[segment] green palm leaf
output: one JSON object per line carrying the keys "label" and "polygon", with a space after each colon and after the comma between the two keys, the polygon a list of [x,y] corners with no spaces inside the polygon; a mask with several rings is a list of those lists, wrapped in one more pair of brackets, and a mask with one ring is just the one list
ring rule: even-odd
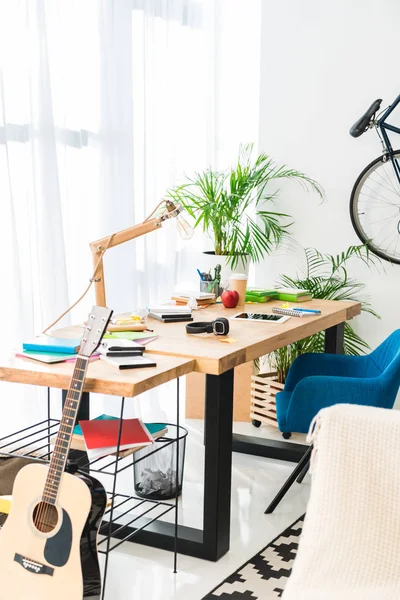
{"label": "green palm leaf", "polygon": [[181,203],[194,221],[194,226],[202,228],[204,232],[211,233],[214,240],[214,247],[216,254],[228,256],[228,262],[234,267],[243,253],[248,254],[253,262],[258,262],[280,244],[291,225],[289,216],[278,211],[267,210],[267,205],[276,201],[278,194],[276,190],[269,191],[271,180],[289,179],[298,182],[306,189],[316,192],[319,197],[323,198],[323,190],[315,181],[298,171],[275,165],[271,157],[262,153],[253,158],[253,144],[240,145],[237,163],[231,168],[225,171],[214,171],[210,168],[186,178],[185,183],[167,192],[168,196],[176,203]]}
{"label": "green palm leaf", "polygon": [[[365,294],[365,284],[349,276],[349,262],[354,259],[361,261],[369,267],[380,264],[380,260],[371,255],[365,245],[351,246],[345,251],[336,255],[324,254],[313,248],[302,248],[295,244],[294,251],[300,262],[300,273],[296,276],[281,275],[278,282],[279,286],[308,290],[317,299],[344,301],[359,301],[363,312],[369,313],[375,317],[380,318],[369,302],[369,298]],[[306,352],[324,352],[324,333],[321,332],[274,352],[269,355],[269,362],[278,374],[279,380],[284,382],[290,366],[296,357]],[[344,327],[344,353],[356,356],[364,353],[370,349],[368,344],[347,321]]]}

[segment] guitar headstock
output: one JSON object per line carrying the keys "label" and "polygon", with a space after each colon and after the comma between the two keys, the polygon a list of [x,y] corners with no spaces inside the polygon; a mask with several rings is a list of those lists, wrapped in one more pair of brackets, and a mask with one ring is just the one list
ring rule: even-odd
{"label": "guitar headstock", "polygon": [[99,345],[111,318],[113,311],[107,307],[93,306],[91,311],[88,317],[81,343],[79,354],[83,356],[90,357],[95,351]]}

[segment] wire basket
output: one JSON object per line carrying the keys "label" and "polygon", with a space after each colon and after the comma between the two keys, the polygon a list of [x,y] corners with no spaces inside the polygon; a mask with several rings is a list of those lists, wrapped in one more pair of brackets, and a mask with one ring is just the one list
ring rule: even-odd
{"label": "wire basket", "polygon": [[[168,424],[168,436],[155,439],[155,445],[164,445],[164,447],[160,447],[158,451],[154,453],[154,445],[148,446],[137,452],[135,456],[134,473],[134,485],[136,495],[142,498],[157,500],[163,500],[175,498],[178,485],[178,496],[182,493],[183,478],[186,444],[186,439],[188,432],[184,427],[180,426],[178,440],[177,442],[177,426],[172,424]],[[179,455],[178,474],[177,472],[177,444],[179,444]]]}

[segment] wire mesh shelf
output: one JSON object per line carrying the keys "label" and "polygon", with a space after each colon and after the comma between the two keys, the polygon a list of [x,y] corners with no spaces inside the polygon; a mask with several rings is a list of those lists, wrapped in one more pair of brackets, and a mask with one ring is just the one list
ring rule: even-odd
{"label": "wire mesh shelf", "polygon": [[[60,421],[56,419],[46,419],[28,427],[15,432],[0,439],[0,456],[27,458],[41,462],[48,463],[51,458],[53,440],[58,432]],[[81,455],[79,462],[79,468],[84,470],[89,468],[91,472],[112,475],[116,472],[117,474],[129,468],[170,445],[176,443],[176,439],[168,439],[161,437],[156,441],[163,441],[163,445],[155,444],[155,449],[150,452],[145,456],[135,458],[134,452],[127,455],[124,450],[117,456],[113,454],[89,460],[85,452],[76,448],[70,448],[74,452],[79,452]],[[123,464],[115,470],[116,463],[121,464],[123,460]]]}
{"label": "wire mesh shelf", "polygon": [[[105,600],[105,593],[109,554],[122,544],[131,540],[144,529],[171,511],[175,510],[174,561],[174,573],[177,572],[178,493],[179,486],[176,484],[176,494],[170,501],[140,497],[118,493],[116,489],[117,475],[123,471],[134,466],[170,445],[176,443],[176,474],[179,468],[179,381],[177,379],[177,409],[176,438],[160,437],[156,440],[163,444],[155,444],[154,449],[144,455],[135,455],[135,449],[130,452],[123,451],[90,460],[83,448],[71,447],[68,458],[82,471],[111,476],[112,490],[107,493],[108,501],[98,536],[98,552],[105,555],[101,600]],[[0,458],[21,458],[45,464],[50,462],[55,441],[60,425],[60,420],[51,418],[50,405],[50,388],[48,394],[48,418],[9,434],[0,438]],[[121,423],[123,418],[125,398],[122,398],[120,415]],[[0,529],[8,516],[0,513]],[[120,424],[117,448],[120,448],[122,428]]]}
{"label": "wire mesh shelf", "polygon": [[[114,504],[114,511],[118,511],[117,516],[114,512],[112,535],[114,537],[118,536],[118,541],[109,547],[109,551],[114,550],[123,543],[130,540],[141,531],[160,518],[175,508],[175,504],[171,504],[163,501],[145,500],[132,496],[117,493],[113,496],[108,494]],[[106,519],[101,526],[99,532],[100,536],[104,535],[107,536],[107,531],[110,524]],[[99,548],[108,541],[106,536],[98,542],[98,552],[106,555],[106,550]],[[121,513],[117,510],[123,505],[129,505],[128,509]],[[126,523],[120,521],[127,515],[134,517]],[[125,535],[127,531],[135,522],[137,525],[134,529]],[[104,517],[111,512],[111,507],[105,511]],[[142,509],[139,514],[135,514],[133,511],[140,508]],[[146,517],[146,523],[140,523],[140,519]],[[156,515],[152,512],[160,509]],[[150,517],[148,515],[153,513]]]}

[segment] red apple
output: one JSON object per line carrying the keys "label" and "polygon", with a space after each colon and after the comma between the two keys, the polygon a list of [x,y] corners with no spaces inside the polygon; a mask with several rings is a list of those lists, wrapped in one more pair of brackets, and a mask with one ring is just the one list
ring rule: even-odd
{"label": "red apple", "polygon": [[237,291],[235,290],[226,290],[222,293],[221,298],[222,304],[223,304],[225,308],[234,308],[237,306],[239,299],[239,295]]}

